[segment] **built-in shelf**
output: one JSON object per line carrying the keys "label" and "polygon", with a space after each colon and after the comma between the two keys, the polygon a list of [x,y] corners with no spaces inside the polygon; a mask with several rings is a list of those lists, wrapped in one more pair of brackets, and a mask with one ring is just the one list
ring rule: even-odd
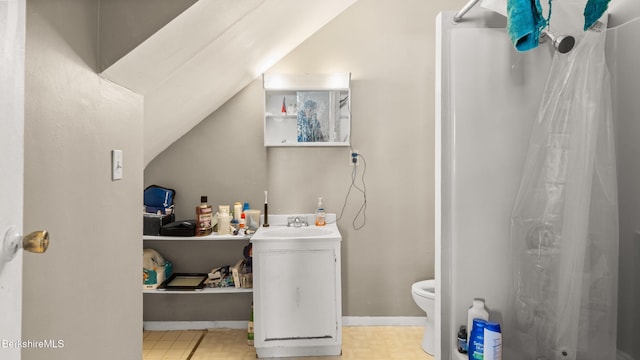
{"label": "built-in shelf", "polygon": [[[305,143],[304,147],[320,147],[341,146],[347,146],[350,144],[346,142],[324,142],[322,143]],[[290,142],[282,141],[276,145],[273,143],[269,146],[288,147],[301,147],[300,143],[296,142]]]}
{"label": "built-in shelf", "polygon": [[143,294],[163,294],[167,295],[174,294],[212,294],[235,293],[249,293],[253,292],[253,288],[243,288],[228,287],[224,288],[205,288],[201,290],[187,291],[162,290],[152,289],[147,289],[143,290]]}
{"label": "built-in shelf", "polygon": [[[168,236],[159,236],[143,235],[143,241],[150,241],[173,242],[177,244],[181,242],[190,241],[249,241],[252,235],[219,235],[216,233],[213,234],[205,236],[188,237]],[[206,288],[199,290],[173,290],[143,289],[143,294],[162,294],[167,295],[178,294],[182,295],[197,294],[214,294],[237,293],[250,293],[254,290],[250,288],[244,288],[226,287],[224,288]]]}
{"label": "built-in shelf", "polygon": [[297,119],[297,114],[275,114],[267,113],[265,116],[268,118],[286,118]]}
{"label": "built-in shelf", "polygon": [[144,235],[143,240],[147,241],[151,240],[152,241],[215,241],[244,240],[248,240],[252,237],[249,235],[218,235],[215,233],[210,235],[204,236],[188,237],[166,236],[156,236]]}

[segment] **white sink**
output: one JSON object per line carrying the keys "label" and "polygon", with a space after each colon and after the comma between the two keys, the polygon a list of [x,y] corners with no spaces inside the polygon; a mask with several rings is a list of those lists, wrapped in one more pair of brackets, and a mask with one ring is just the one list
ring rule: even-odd
{"label": "white sink", "polygon": [[275,227],[263,228],[262,232],[262,236],[268,238],[301,238],[320,237],[330,235],[334,232],[323,227],[311,226],[292,227],[274,226]]}
{"label": "white sink", "polygon": [[[270,216],[271,225],[268,227],[259,227],[255,234],[251,238],[252,241],[274,240],[293,240],[297,239],[318,240],[329,240],[342,239],[333,216],[326,225],[322,226],[313,225],[296,227],[286,225],[286,220],[288,216],[275,215],[272,222],[272,217]],[[312,215],[307,218],[311,219]]]}

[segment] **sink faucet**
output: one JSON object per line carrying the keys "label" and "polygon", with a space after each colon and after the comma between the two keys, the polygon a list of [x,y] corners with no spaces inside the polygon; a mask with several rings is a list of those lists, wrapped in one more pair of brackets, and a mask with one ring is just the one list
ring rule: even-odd
{"label": "sink faucet", "polygon": [[294,216],[296,217],[288,217],[287,220],[287,226],[289,227],[293,226],[294,227],[308,226],[308,222],[299,216]]}

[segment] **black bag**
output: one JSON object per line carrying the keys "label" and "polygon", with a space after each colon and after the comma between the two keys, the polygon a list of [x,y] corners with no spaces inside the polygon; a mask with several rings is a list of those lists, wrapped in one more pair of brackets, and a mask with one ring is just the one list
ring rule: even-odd
{"label": "black bag", "polygon": [[196,220],[184,220],[170,223],[161,227],[160,232],[160,236],[167,236],[188,237],[196,235]]}
{"label": "black bag", "polygon": [[175,221],[175,214],[165,215],[160,215],[148,213],[144,213],[143,216],[143,235],[149,235],[156,236],[160,235],[160,231],[162,226],[166,225]]}

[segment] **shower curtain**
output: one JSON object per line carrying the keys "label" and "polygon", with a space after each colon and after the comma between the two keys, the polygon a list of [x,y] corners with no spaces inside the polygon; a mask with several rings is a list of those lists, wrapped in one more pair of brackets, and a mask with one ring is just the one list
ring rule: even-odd
{"label": "shower curtain", "polygon": [[514,272],[511,307],[505,315],[505,345],[523,355],[518,359],[593,360],[616,359],[616,345],[618,234],[617,193],[609,75],[606,67],[604,51],[606,25],[599,23],[580,37],[570,54],[555,54],[536,121],[534,125],[521,181],[511,218],[510,251]]}

